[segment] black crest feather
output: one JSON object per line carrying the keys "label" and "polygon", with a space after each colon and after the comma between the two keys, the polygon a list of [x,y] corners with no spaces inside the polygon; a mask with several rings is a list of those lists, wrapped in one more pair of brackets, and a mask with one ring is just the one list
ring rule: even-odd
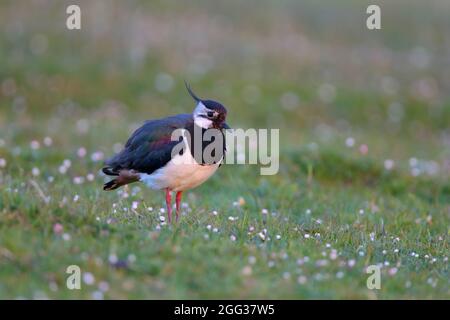
{"label": "black crest feather", "polygon": [[189,84],[185,81],[184,80],[186,88],[188,91],[190,95],[196,102],[200,102],[201,100],[192,90]]}

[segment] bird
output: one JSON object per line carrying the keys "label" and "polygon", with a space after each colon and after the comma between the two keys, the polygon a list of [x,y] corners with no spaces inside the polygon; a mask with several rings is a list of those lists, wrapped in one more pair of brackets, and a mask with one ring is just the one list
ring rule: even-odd
{"label": "bird", "polygon": [[[199,98],[192,90],[190,86],[185,82],[186,89],[195,102],[195,106],[191,114],[180,114],[158,119],[148,120],[131,135],[121,151],[105,161],[105,166],[101,169],[105,175],[116,177],[104,184],[103,190],[108,191],[114,190],[130,183],[141,182],[151,189],[164,190],[168,221],[172,223],[172,192],[176,192],[176,222],[179,218],[180,206],[183,192],[196,187],[200,185],[210,178],[223,163],[226,150],[224,130],[231,129],[226,122],[227,110],[222,104],[214,100],[204,99]],[[210,154],[214,157],[214,161],[205,161],[201,152],[199,157],[194,151],[200,146],[202,152],[215,141],[217,142],[221,139],[212,138],[208,141],[202,138],[200,145],[195,135],[199,131],[202,137],[211,130],[219,131],[222,136],[221,145]],[[171,135],[175,129],[187,133],[174,140]],[[180,145],[184,148],[174,154],[175,147]]]}

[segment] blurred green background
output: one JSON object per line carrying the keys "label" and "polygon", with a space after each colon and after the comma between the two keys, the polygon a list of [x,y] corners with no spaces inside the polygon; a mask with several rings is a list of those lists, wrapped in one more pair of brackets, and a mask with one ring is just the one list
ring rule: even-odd
{"label": "blurred green background", "polygon": [[[93,1],[0,1],[0,298],[448,298],[448,243],[450,204],[450,2],[442,0],[424,1],[255,1]],[[228,108],[228,123],[235,128],[281,128],[280,174],[270,177],[261,177],[257,166],[224,166],[211,180],[185,197],[187,214],[178,227],[161,226],[157,213],[147,213],[151,205],[157,212],[164,202],[160,193],[130,187],[130,193],[102,193],[103,178],[98,172],[104,158],[118,151],[130,133],[146,119],[190,112],[194,106],[184,87],[185,78],[200,97],[218,100]],[[369,291],[365,286],[364,266],[381,263],[390,282],[380,291]],[[83,279],[87,288],[77,292],[65,289],[65,267],[77,263],[94,278]],[[77,3],[81,8],[82,30],[66,29],[66,6]],[[319,263],[331,248],[336,248],[339,257],[317,274],[316,265],[304,266],[297,261],[306,256]],[[382,30],[368,30],[365,25],[369,3],[381,6]],[[271,235],[272,243],[257,235],[264,228]],[[359,271],[344,269],[353,258]],[[305,244],[304,235],[321,234]],[[232,224],[227,216],[239,216],[239,224]],[[399,235],[403,235],[400,247],[391,242]],[[126,264],[126,268],[116,268],[117,257]],[[262,213],[265,208],[276,213],[268,218]],[[206,226],[218,227],[217,235]],[[59,232],[55,225],[63,225],[64,233]],[[218,209],[218,217],[207,213]],[[275,242],[277,231],[282,240]]]}

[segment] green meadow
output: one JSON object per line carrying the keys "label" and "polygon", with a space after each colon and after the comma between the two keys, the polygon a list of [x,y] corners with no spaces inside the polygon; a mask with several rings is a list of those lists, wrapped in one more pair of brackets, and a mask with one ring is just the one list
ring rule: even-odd
{"label": "green meadow", "polygon": [[[2,1],[0,5],[0,299],[443,299],[449,299],[450,143],[450,36],[449,3],[445,1],[379,1],[382,12],[382,29],[370,31],[365,27],[367,1],[228,1],[224,2],[128,1],[78,1],[82,11],[82,30],[66,30],[66,7],[70,1]],[[280,129],[279,172],[275,175],[261,176],[260,165],[223,165],[209,181],[184,195],[180,222],[170,225],[164,221],[164,192],[149,190],[139,182],[109,193],[101,189],[106,179],[100,171],[104,160],[119,150],[132,132],[146,120],[181,113],[190,113],[195,105],[183,86],[186,79],[200,97],[218,100],[228,108],[227,123],[233,128]],[[66,269],[73,264],[81,269],[81,290],[68,290]],[[381,289],[368,290],[366,268],[372,264],[380,267]]]}

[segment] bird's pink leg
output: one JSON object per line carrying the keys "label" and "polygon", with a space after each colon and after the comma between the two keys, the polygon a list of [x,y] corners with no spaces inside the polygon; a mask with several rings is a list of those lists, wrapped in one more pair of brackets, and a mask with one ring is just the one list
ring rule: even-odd
{"label": "bird's pink leg", "polygon": [[180,204],[182,197],[182,191],[178,191],[176,194],[176,220],[178,223],[180,208]]}
{"label": "bird's pink leg", "polygon": [[171,192],[168,187],[167,189],[166,187],[166,203],[168,215],[168,222],[171,223],[172,219],[172,215],[171,198]]}

